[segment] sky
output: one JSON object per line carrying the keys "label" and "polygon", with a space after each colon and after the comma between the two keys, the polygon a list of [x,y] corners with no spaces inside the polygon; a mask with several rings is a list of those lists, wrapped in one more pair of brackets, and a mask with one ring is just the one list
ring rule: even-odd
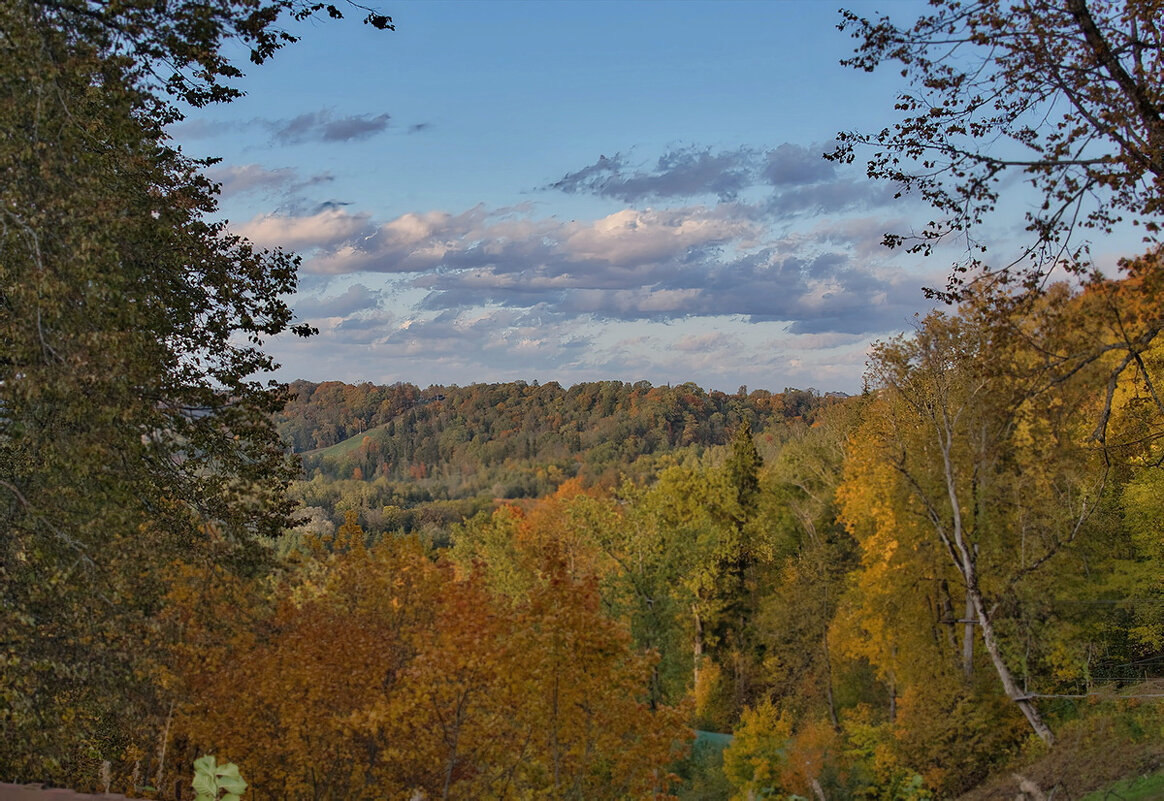
{"label": "sky", "polygon": [[[222,158],[208,173],[222,184],[221,212],[233,230],[264,246],[290,248],[302,255],[299,291],[291,300],[298,319],[320,329],[310,340],[281,335],[267,345],[283,366],[277,378],[459,385],[510,380],[693,382],[711,390],[810,388],[858,393],[870,343],[905,330],[931,307],[921,288],[942,285],[951,259],[939,254],[928,261],[880,246],[884,233],[919,227],[929,218],[923,206],[865,178],[862,165],[838,165],[820,158],[840,130],[876,130],[891,123],[902,78],[894,70],[862,73],[839,65],[853,46],[834,5],[823,0],[680,2],[394,2],[380,6],[395,19],[396,31],[377,31],[354,20],[307,22],[290,29],[303,38],[241,81],[246,97],[227,105],[192,111],[172,132],[187,154]],[[856,3],[856,11],[908,18],[925,8],[918,0]]]}

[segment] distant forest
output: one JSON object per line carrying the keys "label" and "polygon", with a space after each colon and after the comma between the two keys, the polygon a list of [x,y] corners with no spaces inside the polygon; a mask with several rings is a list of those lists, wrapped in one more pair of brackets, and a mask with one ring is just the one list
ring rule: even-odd
{"label": "distant forest", "polygon": [[493,505],[494,500],[542,497],[555,491],[566,479],[579,478],[585,486],[614,486],[626,477],[650,477],[665,454],[697,456],[708,448],[728,443],[731,433],[744,421],[765,440],[774,441],[788,425],[810,425],[822,409],[845,397],[840,393],[821,394],[814,389],[787,389],[779,393],[742,387],[735,394],[705,390],[692,383],[656,387],[647,382],[602,381],[578,384],[566,389],[556,383],[519,382],[420,388],[407,382],[390,385],[296,382],[289,385],[293,398],[276,418],[280,434],[302,460],[306,481],[293,483],[291,495],[340,525],[345,510],[359,508],[372,529],[412,531],[429,523],[445,525]]}

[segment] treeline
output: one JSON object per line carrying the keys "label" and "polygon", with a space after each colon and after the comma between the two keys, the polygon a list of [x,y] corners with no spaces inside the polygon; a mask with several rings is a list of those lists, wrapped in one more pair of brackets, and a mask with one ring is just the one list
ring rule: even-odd
{"label": "treeline", "polygon": [[[488,465],[508,459],[571,455],[602,445],[630,440],[624,453],[631,456],[694,444],[707,445],[725,444],[729,432],[744,418],[757,428],[774,419],[810,419],[823,402],[817,390],[787,389],[782,393],[742,388],[734,394],[705,390],[692,383],[654,387],[648,382],[603,381],[577,384],[565,389],[556,382],[473,384],[465,387],[432,385],[424,390],[406,382],[387,386],[333,382],[316,383],[300,380],[289,385],[291,399],[277,417],[279,431],[297,454],[323,450],[349,439],[348,448],[360,444],[350,440],[375,432],[378,442],[396,441],[387,456],[413,464],[426,461],[434,465],[467,456]],[[335,474],[354,464],[342,460],[348,449],[309,454],[319,460],[307,462]],[[489,446],[478,452],[456,446],[473,443]],[[388,463],[387,472],[397,469]]]}
{"label": "treeline", "polygon": [[563,481],[578,477],[587,485],[615,486],[627,476],[644,480],[654,474],[663,455],[698,454],[727,442],[732,432],[745,422],[773,443],[789,423],[808,423],[841,397],[810,390],[709,392],[689,382],[675,387],[613,381],[578,384],[566,390],[554,382],[543,384],[521,382],[420,388],[410,384],[387,385],[296,382],[290,388],[294,398],[277,418],[280,433],[300,456],[308,481],[294,483],[291,495],[311,510],[299,513],[304,519],[327,519],[338,527],[346,510],[360,508],[366,526],[376,531],[435,529],[491,506],[495,499],[537,498],[553,492]]}

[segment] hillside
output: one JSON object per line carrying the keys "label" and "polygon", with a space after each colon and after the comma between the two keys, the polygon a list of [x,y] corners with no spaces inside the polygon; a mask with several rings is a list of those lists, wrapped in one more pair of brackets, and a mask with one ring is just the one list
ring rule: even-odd
{"label": "hillside", "polygon": [[810,422],[819,409],[833,401],[811,390],[707,392],[693,384],[656,387],[647,382],[610,381],[578,384],[567,389],[554,382],[540,385],[522,382],[419,388],[411,384],[386,385],[296,382],[290,386],[296,396],[277,419],[281,435],[302,458],[306,475],[332,479],[407,481],[414,497],[418,488],[430,498],[456,499],[485,495],[503,498],[539,497],[553,491],[562,481],[579,475],[587,483],[614,482],[640,458],[691,448],[698,450],[727,443],[730,433],[745,419],[758,433],[797,419]]}

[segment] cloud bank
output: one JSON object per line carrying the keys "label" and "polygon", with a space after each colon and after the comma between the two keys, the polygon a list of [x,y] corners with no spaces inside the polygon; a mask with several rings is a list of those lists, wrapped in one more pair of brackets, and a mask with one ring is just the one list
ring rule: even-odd
{"label": "cloud bank", "polygon": [[[334,348],[373,356],[382,365],[423,357],[427,366],[469,371],[481,381],[538,369],[581,380],[611,374],[613,365],[646,377],[668,365],[729,382],[765,370],[791,377],[809,370],[796,353],[815,352],[813,368],[827,376],[829,363],[845,389],[855,389],[868,339],[904,328],[923,304],[920,288],[927,279],[894,263],[879,242],[891,225],[886,191],[819,157],[823,148],[787,144],[767,149],[677,148],[641,165],[618,153],[571,172],[545,189],[592,197],[618,205],[604,214],[569,220],[541,213],[539,204],[409,212],[386,219],[331,203],[296,214],[262,214],[236,229],[260,245],[289,247],[304,254],[304,269],[323,290],[304,293],[296,307],[300,317],[319,326]],[[239,171],[231,180],[261,186],[293,180],[279,171]],[[297,130],[321,132],[317,121],[305,121]]]}

